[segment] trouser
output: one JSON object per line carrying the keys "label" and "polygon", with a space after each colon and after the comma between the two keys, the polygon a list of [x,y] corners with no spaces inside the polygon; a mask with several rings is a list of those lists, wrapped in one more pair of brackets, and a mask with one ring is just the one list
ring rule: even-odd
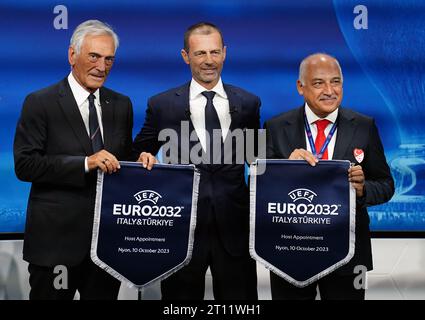
{"label": "trouser", "polygon": [[272,297],[273,300],[315,300],[318,286],[321,300],[364,300],[365,296],[365,289],[361,288],[355,288],[354,284],[357,274],[349,275],[341,275],[334,273],[332,273],[307,286],[302,288],[296,287],[272,272],[270,272],[270,278]]}
{"label": "trouser", "polygon": [[107,273],[92,262],[88,255],[78,266],[66,267],[61,266],[57,267],[48,267],[29,264],[28,268],[30,275],[29,280],[31,288],[30,293],[30,300],[72,300],[77,290],[78,290],[81,300],[116,300],[118,296],[120,286],[120,282]]}

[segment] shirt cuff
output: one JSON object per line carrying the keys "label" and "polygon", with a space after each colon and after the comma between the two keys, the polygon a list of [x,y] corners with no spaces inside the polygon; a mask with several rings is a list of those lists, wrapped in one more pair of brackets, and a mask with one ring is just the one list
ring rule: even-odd
{"label": "shirt cuff", "polygon": [[88,163],[88,157],[85,157],[84,167],[85,169],[85,173],[88,173],[89,172]]}

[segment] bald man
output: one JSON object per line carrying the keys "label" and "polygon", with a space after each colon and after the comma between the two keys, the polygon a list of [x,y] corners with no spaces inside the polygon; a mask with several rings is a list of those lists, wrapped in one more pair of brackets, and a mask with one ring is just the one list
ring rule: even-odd
{"label": "bald man", "polygon": [[[267,158],[301,160],[303,159],[313,166],[319,161],[325,161],[329,159],[347,160],[356,164],[348,170],[349,179],[356,191],[356,223],[355,254],[349,262],[329,275],[306,287],[300,288],[292,285],[272,272],[270,272],[272,299],[297,299],[304,300],[315,299],[318,287],[321,299],[352,299],[363,300],[365,296],[365,288],[354,288],[354,278],[359,275],[353,272],[356,266],[363,266],[369,270],[373,268],[369,225],[368,206],[377,205],[389,201],[394,192],[394,182],[389,169],[377,128],[373,119],[341,106],[343,94],[343,78],[340,65],[335,58],[326,54],[318,53],[306,57],[300,64],[297,86],[298,93],[304,97],[304,106],[281,114],[267,121],[264,126],[267,132]],[[363,151],[364,158],[355,157],[354,151],[359,149]],[[310,144],[305,127],[312,132],[313,140]],[[336,130],[332,135],[331,128],[336,123]],[[328,134],[330,139],[326,145]]]}
{"label": "bald man", "polygon": [[[209,267],[211,272],[213,285],[213,292],[215,300],[257,300],[257,285],[256,264],[249,254],[249,191],[244,179],[244,163],[236,162],[236,147],[229,151],[223,147],[223,156],[232,158],[230,163],[222,163],[220,159],[207,160],[196,165],[201,174],[197,206],[196,227],[192,257],[190,263],[166,279],[161,284],[162,300],[203,300],[205,293],[205,274]],[[208,154],[213,148],[208,147],[216,141],[209,142],[213,130],[221,132],[223,142],[230,136],[227,132],[249,129],[256,130],[260,127],[260,99],[255,95],[235,86],[223,83],[221,76],[226,55],[226,49],[221,31],[216,25],[208,22],[200,22],[189,27],[184,34],[184,48],[180,51],[184,61],[190,68],[193,77],[188,83],[149,98],[144,126],[134,140],[133,149],[137,153],[145,151],[156,154],[165,141],[160,139],[160,131],[173,129],[177,133],[179,142],[189,138],[182,129],[185,122],[189,124],[189,131],[196,134],[198,141],[191,141],[191,159],[197,144],[202,144],[203,154]],[[180,144],[177,158],[170,162],[184,163],[183,156],[189,152]]]}

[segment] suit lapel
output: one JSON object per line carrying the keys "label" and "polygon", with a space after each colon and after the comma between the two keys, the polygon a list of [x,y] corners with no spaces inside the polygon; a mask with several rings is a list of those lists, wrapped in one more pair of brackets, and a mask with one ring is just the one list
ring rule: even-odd
{"label": "suit lapel", "polygon": [[347,149],[355,135],[356,126],[355,121],[355,117],[340,107],[338,117],[338,127],[336,140],[335,147],[333,155],[333,159],[343,159]]}
{"label": "suit lapel", "polygon": [[282,126],[287,137],[287,141],[289,142],[291,152],[295,149],[300,148],[306,149],[305,129],[304,126],[304,105],[294,112],[292,116],[287,119],[287,124]]}
{"label": "suit lapel", "polygon": [[[190,81],[188,83],[178,88],[175,93],[175,98],[173,101],[174,104],[172,110],[175,110],[176,114],[173,116],[177,119],[181,119],[181,121],[188,121],[189,125],[189,137],[186,138],[190,139],[192,132],[196,135],[196,141],[189,141],[189,150],[191,150],[194,145],[199,142],[199,138],[197,136],[190,116],[190,112],[189,93]],[[177,129],[181,130],[181,126]],[[179,131],[181,135],[182,132]],[[181,150],[181,145],[179,149]]]}
{"label": "suit lapel", "polygon": [[173,100],[174,106],[172,110],[175,110],[178,114],[175,115],[175,118],[180,119],[184,121],[189,121],[189,125],[190,127],[189,129],[191,133],[194,128],[191,119],[190,114],[189,91],[190,82],[178,88],[175,93],[175,99]]}
{"label": "suit lapel", "polygon": [[176,89],[175,94],[175,99],[173,100],[175,109],[174,107],[173,111],[174,110],[185,113],[183,118],[187,120],[190,120],[190,114],[189,93],[189,87],[190,83],[186,83],[186,84]]}
{"label": "suit lapel", "polygon": [[239,128],[244,129],[240,126],[241,122],[242,102],[240,97],[237,93],[232,90],[232,88],[224,84],[223,85],[224,89],[227,95],[229,103],[229,111],[231,118],[231,124],[230,122],[229,132]]}
{"label": "suit lapel", "polygon": [[74,97],[68,83],[66,78],[60,83],[59,96],[59,104],[63,111],[65,115],[77,138],[81,144],[84,150],[87,155],[91,155],[93,153],[91,143],[85,126],[79,110]]}
{"label": "suit lapel", "polygon": [[114,114],[114,110],[115,100],[111,98],[111,97],[107,90],[100,88],[100,97],[102,113],[103,136],[104,144],[104,148],[107,150],[111,150],[113,137]]}

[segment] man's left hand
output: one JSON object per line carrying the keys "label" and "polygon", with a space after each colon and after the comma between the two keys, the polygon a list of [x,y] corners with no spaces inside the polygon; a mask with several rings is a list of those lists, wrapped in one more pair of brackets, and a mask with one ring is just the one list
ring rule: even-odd
{"label": "man's left hand", "polygon": [[355,165],[357,166],[350,167],[348,171],[349,175],[349,180],[352,184],[356,191],[356,195],[357,197],[361,197],[364,195],[365,177],[361,166],[359,165]]}
{"label": "man's left hand", "polygon": [[158,162],[155,157],[151,154],[147,152],[142,152],[139,157],[137,161],[142,163],[144,168],[151,170],[154,164]]}

